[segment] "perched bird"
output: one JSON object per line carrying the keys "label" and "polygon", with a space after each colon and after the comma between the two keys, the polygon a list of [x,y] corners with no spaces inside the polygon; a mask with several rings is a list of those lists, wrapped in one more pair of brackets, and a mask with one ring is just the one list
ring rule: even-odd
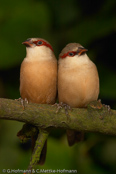
{"label": "perched bird", "polygon": [[[56,100],[57,88],[57,61],[55,56],[51,45],[45,40],[41,38],[30,38],[25,41],[22,44],[26,45],[26,52],[27,52],[26,56],[23,61],[21,65],[20,74],[20,94],[22,99],[25,100],[25,98],[28,102],[42,104],[54,104]],[[40,158],[39,164],[43,164],[45,160],[46,154],[46,147],[47,149],[46,142],[43,149],[44,149],[43,157],[42,154]]]}
{"label": "perched bird", "polygon": [[[83,46],[78,43],[70,43],[66,45],[66,46],[61,52],[59,56],[58,67],[58,93],[59,103],[62,102],[72,107],[73,108],[80,108],[87,107],[88,103],[90,103],[90,102],[98,99],[99,91],[99,79],[98,72],[96,66],[89,58],[86,53],[88,51]],[[83,133],[72,131],[74,130],[67,130],[67,137],[69,145],[71,146],[76,142],[80,141],[82,137]]]}

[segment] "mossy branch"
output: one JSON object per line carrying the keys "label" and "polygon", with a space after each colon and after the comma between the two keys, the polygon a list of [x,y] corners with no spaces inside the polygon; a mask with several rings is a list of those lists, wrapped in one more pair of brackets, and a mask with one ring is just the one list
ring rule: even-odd
{"label": "mossy branch", "polygon": [[104,106],[99,102],[93,102],[86,108],[73,108],[71,111],[69,110],[70,121],[68,120],[66,115],[64,109],[60,109],[60,110],[57,114],[56,112],[57,108],[54,106],[49,105],[45,104],[28,104],[26,105],[24,111],[21,105],[20,101],[10,100],[12,99],[6,99],[0,98],[0,119],[15,120],[27,123],[42,129],[53,128],[73,129],[78,131],[93,132],[99,132],[105,134],[109,134],[116,135],[116,110],[106,109],[108,108]]}
{"label": "mossy branch", "polygon": [[[52,128],[73,129],[74,130],[86,132],[99,132],[105,134],[107,134],[116,135],[116,110],[112,110],[108,107],[102,105],[100,101],[91,102],[88,106],[87,108],[72,108],[74,109],[67,111],[69,112],[69,116],[67,117],[64,109],[59,109],[61,110],[57,113],[56,114],[57,108],[57,107],[45,104],[26,104],[25,109],[22,106],[20,102],[15,100],[7,99],[0,98],[0,119],[14,120],[27,123],[23,126],[23,127],[21,131],[18,132],[18,135],[21,140],[24,141],[29,138],[31,138],[36,134],[37,134],[37,138],[30,162],[29,168],[27,169],[33,169],[37,163],[39,161],[41,152],[45,142],[47,139],[49,132],[48,130],[52,130],[50,129]],[[38,134],[38,130],[42,130],[39,132]]]}
{"label": "mossy branch", "polygon": [[30,162],[29,169],[31,169],[32,170],[37,164],[40,158],[41,152],[45,143],[45,141],[46,141],[49,134],[49,131],[41,130],[40,131],[38,135],[34,149],[32,155]]}

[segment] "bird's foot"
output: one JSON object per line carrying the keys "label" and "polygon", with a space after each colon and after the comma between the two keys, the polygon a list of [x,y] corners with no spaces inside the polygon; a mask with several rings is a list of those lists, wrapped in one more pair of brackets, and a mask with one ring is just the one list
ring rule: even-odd
{"label": "bird's foot", "polygon": [[111,109],[110,105],[101,104],[108,110],[109,113],[111,110]]}
{"label": "bird's foot", "polygon": [[102,104],[102,106],[106,108],[110,113],[111,109],[110,105],[103,104],[101,103],[101,99],[99,99],[98,102]]}
{"label": "bird's foot", "polygon": [[29,103],[27,99],[28,98],[22,99],[21,97],[17,99],[14,100],[19,101],[20,101],[21,105],[23,107],[23,111],[25,108],[25,103],[28,104]]}
{"label": "bird's foot", "polygon": [[[101,103],[103,108],[107,110],[106,111],[110,112],[108,113],[111,114],[112,114],[112,111],[110,105],[103,104]],[[101,102],[100,98],[98,101]]]}
{"label": "bird's foot", "polygon": [[57,108],[56,113],[58,113],[60,109],[64,108],[65,112],[66,115],[68,120],[70,119],[68,110],[72,110],[72,108],[68,105],[65,103],[61,102],[59,103],[60,104],[56,103],[53,105],[58,107]]}

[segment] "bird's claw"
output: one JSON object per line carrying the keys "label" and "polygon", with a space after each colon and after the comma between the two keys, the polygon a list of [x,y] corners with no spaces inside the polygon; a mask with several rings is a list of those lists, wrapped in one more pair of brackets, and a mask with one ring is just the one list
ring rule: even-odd
{"label": "bird's claw", "polygon": [[68,120],[70,120],[70,119],[69,115],[68,110],[72,110],[72,108],[68,105],[65,103],[61,102],[59,103],[60,104],[56,103],[53,105],[58,107],[57,108],[56,113],[58,113],[60,109],[64,108],[65,112],[66,115]]}
{"label": "bird's claw", "polygon": [[110,105],[107,105],[103,104],[103,105],[110,113],[111,108]]}
{"label": "bird's claw", "polygon": [[19,101],[20,101],[21,105],[23,107],[23,111],[25,108],[25,103],[28,104],[29,103],[27,99],[28,98],[22,99],[21,97],[17,99],[14,100]]}

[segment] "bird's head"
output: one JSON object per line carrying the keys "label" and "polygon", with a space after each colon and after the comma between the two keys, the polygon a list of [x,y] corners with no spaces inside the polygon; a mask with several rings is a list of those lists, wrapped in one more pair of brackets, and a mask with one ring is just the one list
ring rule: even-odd
{"label": "bird's head", "polygon": [[72,57],[78,56],[78,57],[85,54],[88,50],[83,47],[83,46],[78,43],[70,43],[66,45],[65,48],[64,47],[59,56],[59,58],[65,59],[63,58]]}
{"label": "bird's head", "polygon": [[27,46],[25,47],[31,47],[31,48],[43,46],[50,48],[53,52],[53,49],[49,42],[41,38],[29,38],[25,41],[21,43]]}
{"label": "bird's head", "polygon": [[81,45],[78,43],[70,43],[66,45],[61,52],[59,56],[59,64],[62,64],[63,62],[63,66],[68,67],[74,67],[80,64],[80,65],[85,64],[88,60],[89,59],[87,55],[86,56],[87,49],[86,49]]}
{"label": "bird's head", "polygon": [[24,44],[26,47],[27,53],[27,57],[38,57],[38,56],[44,59],[45,58],[48,56],[48,57],[51,56],[49,57],[53,56],[53,49],[49,42],[41,38],[29,38],[25,41],[21,43]]}

